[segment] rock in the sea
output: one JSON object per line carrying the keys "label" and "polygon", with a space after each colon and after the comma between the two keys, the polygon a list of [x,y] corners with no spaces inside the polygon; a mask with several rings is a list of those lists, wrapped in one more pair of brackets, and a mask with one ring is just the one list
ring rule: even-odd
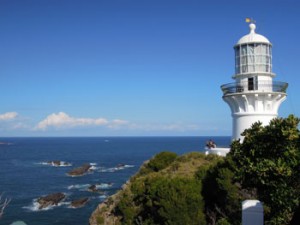
{"label": "rock in the sea", "polygon": [[85,205],[89,200],[89,198],[87,197],[83,198],[82,198],[75,200],[72,201],[71,204],[72,207],[76,208],[85,206]]}
{"label": "rock in the sea", "polygon": [[37,201],[39,204],[39,209],[48,208],[46,207],[57,205],[65,198],[65,194],[61,193],[54,193],[43,197],[40,197]]}
{"label": "rock in the sea", "polygon": [[91,166],[90,164],[85,164],[80,167],[74,169],[68,172],[68,175],[73,176],[81,176],[88,172],[90,170]]}
{"label": "rock in the sea", "polygon": [[96,188],[98,187],[94,184],[88,187],[88,191],[95,193],[104,194],[104,192]]}
{"label": "rock in the sea", "polygon": [[96,185],[90,185],[92,186],[88,187],[88,191],[95,192],[97,191],[97,189]]}

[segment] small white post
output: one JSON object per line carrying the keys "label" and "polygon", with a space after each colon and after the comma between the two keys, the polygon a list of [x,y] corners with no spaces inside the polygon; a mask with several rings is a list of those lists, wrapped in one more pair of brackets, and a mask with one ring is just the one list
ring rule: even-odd
{"label": "small white post", "polygon": [[246,200],[242,202],[242,225],[262,225],[264,224],[263,213],[263,206],[261,202],[257,200]]}

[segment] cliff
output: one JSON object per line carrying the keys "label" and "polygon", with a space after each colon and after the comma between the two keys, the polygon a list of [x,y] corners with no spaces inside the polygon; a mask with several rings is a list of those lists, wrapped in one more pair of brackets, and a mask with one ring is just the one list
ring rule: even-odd
{"label": "cliff", "polygon": [[[170,201],[173,201],[172,197],[176,196],[177,199],[182,206],[188,208],[187,205],[193,205],[189,202],[184,203],[184,201],[197,200],[193,202],[199,202],[199,205],[194,207],[199,207],[199,210],[193,210],[197,215],[201,214],[199,220],[203,219],[205,216],[198,212],[203,212],[203,201],[201,195],[201,185],[195,178],[199,168],[208,168],[208,166],[221,159],[214,155],[206,156],[202,153],[194,152],[179,156],[174,153],[166,152],[162,152],[149,161],[145,162],[141,167],[137,174],[132,177],[127,183],[122,186],[122,189],[102,203],[98,205],[98,206],[91,216],[89,221],[90,225],[98,225],[103,224],[107,225],[126,224],[133,220],[135,225],[143,222],[152,220],[152,218],[148,218],[152,213],[142,216],[145,212],[146,214],[158,207],[162,207],[164,203],[156,200],[153,201],[149,199],[147,200],[143,199],[143,195],[146,198],[154,198],[159,197],[164,201],[163,197],[170,198]],[[170,186],[181,188],[182,194],[182,199],[178,194],[179,190],[174,190],[174,193],[159,193],[164,196],[154,196],[155,194],[145,193],[148,192],[161,192],[160,187],[166,185],[169,187],[164,190],[169,191],[171,190]],[[196,193],[195,199],[188,199],[189,192],[192,195]],[[194,192],[190,190],[191,187],[195,189]],[[148,204],[153,205],[149,207],[144,205]],[[172,183],[166,181],[168,181],[175,181]],[[200,216],[195,215],[196,218]]]}

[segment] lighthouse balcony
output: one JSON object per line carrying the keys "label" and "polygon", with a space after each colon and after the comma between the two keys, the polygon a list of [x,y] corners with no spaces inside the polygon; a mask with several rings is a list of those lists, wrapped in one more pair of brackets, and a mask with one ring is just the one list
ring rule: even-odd
{"label": "lighthouse balcony", "polygon": [[222,85],[221,88],[223,92],[223,95],[227,95],[232,94],[250,92],[277,92],[286,93],[287,88],[289,83],[277,81],[273,81],[272,83],[268,82],[260,81],[255,83],[249,82],[231,83]]}

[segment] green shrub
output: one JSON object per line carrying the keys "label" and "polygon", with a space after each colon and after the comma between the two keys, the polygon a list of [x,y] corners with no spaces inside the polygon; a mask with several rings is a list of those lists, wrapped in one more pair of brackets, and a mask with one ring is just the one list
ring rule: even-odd
{"label": "green shrub", "polygon": [[176,153],[168,152],[162,152],[156,155],[155,156],[155,157],[150,160],[146,167],[152,170],[153,171],[157,172],[165,168],[171,164],[177,157],[177,155]]}
{"label": "green shrub", "polygon": [[220,161],[218,164],[208,170],[206,175],[203,180],[203,189],[202,193],[205,201],[205,212],[207,217],[208,223],[212,223],[225,216],[230,219],[230,224],[240,224],[241,218],[241,205],[240,188],[236,183],[234,179],[234,172],[229,168],[231,168],[226,161]]}
{"label": "green shrub", "polygon": [[124,192],[120,201],[117,205],[116,208],[116,212],[117,214],[122,216],[122,224],[131,225],[133,224],[135,214],[134,205],[130,194],[126,192]]}
{"label": "green shrub", "polygon": [[149,216],[153,220],[155,224],[164,224],[181,225],[183,224],[196,225],[206,224],[205,217],[203,211],[204,205],[203,200],[201,194],[201,183],[195,179],[175,178],[171,179],[167,179],[164,177],[155,177],[155,178],[147,180],[145,184],[145,192],[146,196],[145,202],[146,202],[144,210],[141,214],[145,220],[150,219]]}

